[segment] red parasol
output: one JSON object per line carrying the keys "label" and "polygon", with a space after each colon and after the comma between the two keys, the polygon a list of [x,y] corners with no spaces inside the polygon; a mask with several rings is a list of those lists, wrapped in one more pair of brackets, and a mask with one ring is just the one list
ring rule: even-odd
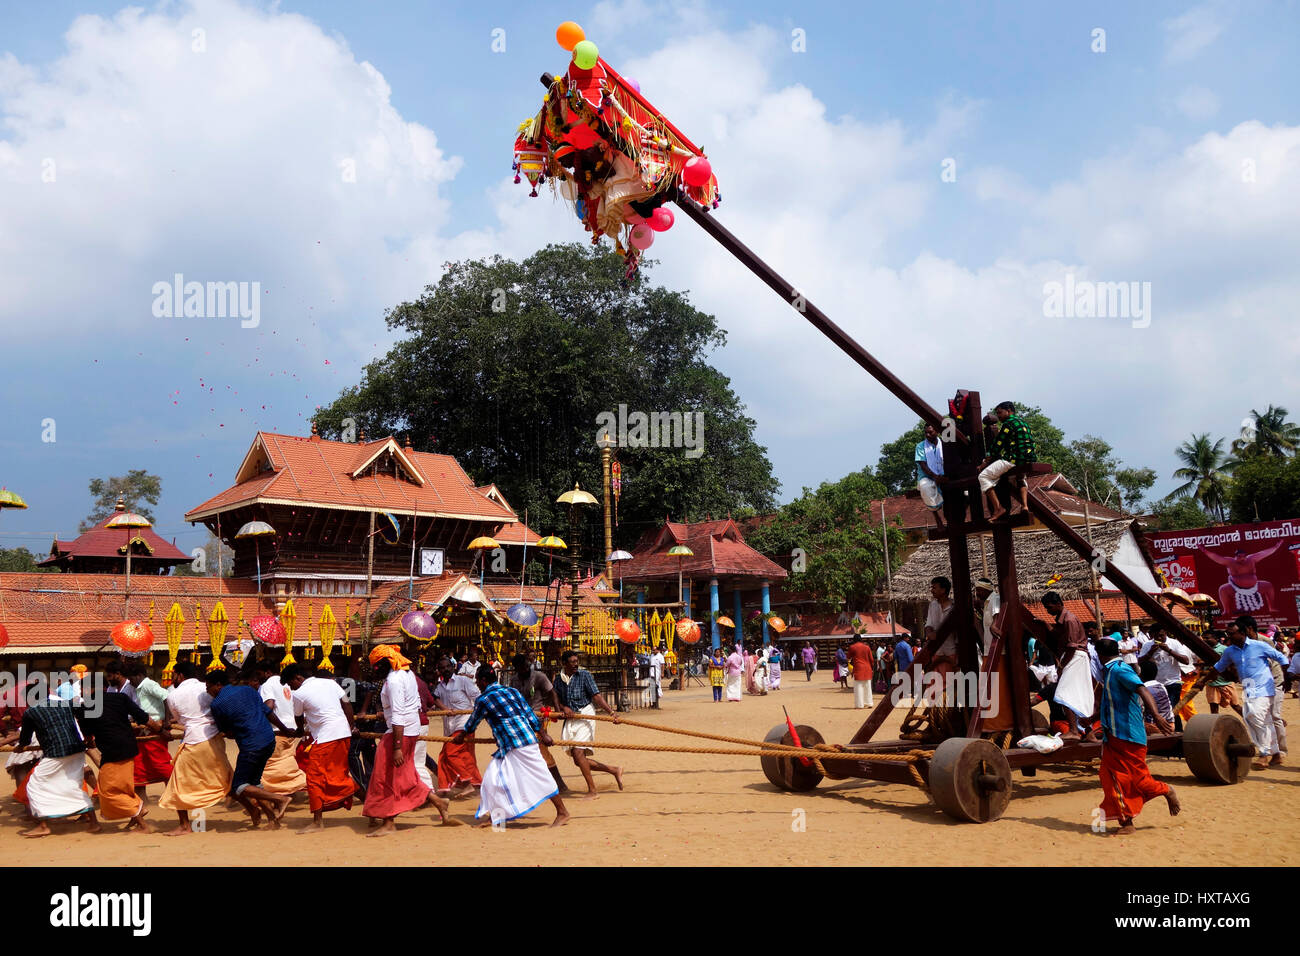
{"label": "red parasol", "polygon": [[286,631],[282,623],[275,617],[271,615],[260,615],[247,621],[247,625],[256,640],[262,643],[273,646],[283,646],[286,641]]}
{"label": "red parasol", "polygon": [[568,636],[570,625],[565,619],[549,615],[543,619],[538,632],[543,636],[554,639],[561,640]]}
{"label": "red parasol", "polygon": [[137,620],[120,622],[112,628],[110,635],[112,642],[123,655],[133,657],[142,656],[150,651],[155,641],[154,635],[148,625],[143,622]]}

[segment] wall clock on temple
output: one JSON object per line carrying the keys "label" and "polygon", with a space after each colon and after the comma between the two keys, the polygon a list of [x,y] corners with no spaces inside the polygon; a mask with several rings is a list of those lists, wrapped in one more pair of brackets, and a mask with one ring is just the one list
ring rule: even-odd
{"label": "wall clock on temple", "polygon": [[444,549],[438,548],[421,548],[420,553],[420,576],[440,576],[443,572]]}

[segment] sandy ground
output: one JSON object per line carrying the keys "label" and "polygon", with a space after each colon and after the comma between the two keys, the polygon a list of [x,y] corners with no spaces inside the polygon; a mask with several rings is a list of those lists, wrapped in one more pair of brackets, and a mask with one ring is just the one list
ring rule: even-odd
{"label": "sandy ground", "polygon": [[[294,833],[308,818],[305,801],[290,808],[285,831],[251,831],[241,810],[209,810],[207,831],[176,838],[118,832],[119,823],[91,836],[72,824],[55,824],[55,835],[32,842],[20,837],[21,807],[11,799],[12,780],[0,776],[0,862],[34,865],[372,865],[376,864],[615,865],[1158,865],[1291,865],[1298,855],[1290,833],[1300,789],[1300,753],[1293,752],[1294,764],[1252,774],[1237,787],[1215,787],[1195,781],[1181,760],[1154,758],[1152,772],[1178,788],[1185,810],[1171,819],[1162,800],[1145,808],[1132,838],[1106,838],[1090,832],[1091,813],[1101,796],[1093,767],[1040,771],[1037,779],[1014,777],[1012,802],[1001,821],[984,825],[958,823],[933,807],[924,793],[911,787],[854,780],[824,783],[804,795],[778,792],[764,779],[755,757],[598,751],[598,757],[626,768],[626,791],[618,792],[611,777],[598,774],[599,797],[568,800],[572,822],[562,829],[548,827],[554,815],[549,803],[503,831],[470,828],[476,799],[454,801],[451,815],[462,825],[440,826],[430,811],[399,818],[400,833],[385,839],[365,839],[366,822],[357,809],[326,815],[328,831],[313,836]],[[761,739],[788,707],[796,722],[814,726],[832,743],[850,739],[867,712],[853,710],[851,693],[838,689],[823,670],[808,683],[801,672],[787,678],[781,691],[735,703],[713,703],[707,686],[667,693],[662,710],[628,715],[657,723]],[[601,723],[597,741],[687,744],[687,738]],[[1287,699],[1284,713],[1300,735],[1300,701]],[[567,783],[581,786],[581,779],[566,755],[559,758]],[[899,717],[893,714],[878,738],[896,736]],[[156,824],[173,822],[155,806],[150,819]],[[479,747],[481,766],[493,749]],[[148,788],[155,805],[162,785]]]}

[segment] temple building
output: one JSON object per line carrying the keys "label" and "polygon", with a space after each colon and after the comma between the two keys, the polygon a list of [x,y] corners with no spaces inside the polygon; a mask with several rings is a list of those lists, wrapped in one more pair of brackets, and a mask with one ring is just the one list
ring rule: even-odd
{"label": "temple building", "polygon": [[[54,569],[67,573],[125,574],[127,549],[131,550],[131,575],[169,575],[173,567],[190,563],[192,557],[160,537],[150,528],[110,528],[106,525],[116,516],[110,515],[70,542],[54,540],[48,557],[38,563],[38,567]],[[124,503],[118,498],[116,515],[124,512]]]}

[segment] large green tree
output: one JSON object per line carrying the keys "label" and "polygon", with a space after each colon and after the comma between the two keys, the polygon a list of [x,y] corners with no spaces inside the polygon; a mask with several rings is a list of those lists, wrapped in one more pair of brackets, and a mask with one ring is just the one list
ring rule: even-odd
{"label": "large green tree", "polygon": [[126,511],[137,513],[153,522],[154,516],[151,506],[156,506],[161,496],[161,478],[142,469],[133,469],[123,476],[90,479],[89,490],[94,499],[91,510],[86,519],[81,522],[79,530],[83,532],[114,513],[117,497],[123,497]]}
{"label": "large green tree", "polygon": [[884,528],[872,521],[871,501],[885,496],[886,488],[872,473],[869,467],[834,482],[825,482],[815,490],[804,488],[800,496],[781,508],[772,519],[746,535],[747,544],[766,554],[787,556],[799,549],[802,555],[786,585],[791,589],[812,591],[833,607],[846,602],[851,609],[863,608],[885,581],[885,537],[895,566],[906,536],[897,524]]}
{"label": "large green tree", "polygon": [[1213,522],[1213,518],[1203,510],[1199,504],[1191,497],[1167,498],[1152,503],[1149,524],[1152,529],[1158,531],[1171,531],[1205,527]]}
{"label": "large green tree", "polygon": [[0,548],[0,572],[13,572],[58,571],[58,569],[47,569],[35,567],[38,557],[23,546],[13,548]]}
{"label": "large green tree", "polygon": [[[403,335],[387,354],[365,367],[362,380],[317,414],[321,434],[341,438],[348,418],[371,436],[408,434],[415,448],[454,455],[478,483],[496,482],[513,506],[541,531],[566,534],[567,518],[554,499],[577,482],[599,496],[601,486],[598,421],[603,412],[703,414],[702,454],[684,447],[625,447],[618,451],[623,477],[618,543],[624,544],[669,513],[676,520],[693,520],[739,508],[772,509],[778,487],[764,449],[753,440],[754,424],[724,376],[708,362],[711,352],[725,345],[725,335],[713,317],[694,308],[684,294],[653,285],[649,262],[627,283],[621,258],[596,246],[550,245],[521,262],[497,257],[448,264],[442,277],[416,300],[399,304],[386,315],[387,325]],[[587,552],[599,543],[598,520],[586,521]]]}
{"label": "large green tree", "polygon": [[1176,449],[1175,454],[1182,465],[1173,472],[1172,476],[1185,482],[1169,494],[1171,498],[1192,498],[1207,511],[1217,516],[1219,521],[1224,521],[1227,489],[1238,461],[1226,454],[1223,447],[1225,440],[1221,438],[1211,443],[1207,432],[1199,435],[1193,434],[1191,438]]}
{"label": "large green tree", "polygon": [[1300,517],[1300,456],[1278,457],[1266,454],[1245,459],[1234,469],[1231,482],[1226,491],[1226,499],[1231,520],[1235,522],[1273,521]]}

